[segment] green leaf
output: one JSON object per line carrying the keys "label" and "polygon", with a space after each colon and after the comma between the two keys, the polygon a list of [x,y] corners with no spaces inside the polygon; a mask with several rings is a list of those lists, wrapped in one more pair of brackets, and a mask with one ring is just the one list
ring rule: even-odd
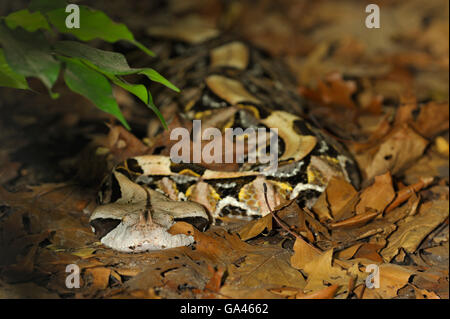
{"label": "green leaf", "polygon": [[122,79],[112,74],[110,78],[113,83],[121,87],[136,96],[147,105],[150,109],[154,111],[163,125],[164,129],[168,129],[167,124],[163,116],[159,110],[153,102],[151,94],[145,86],[141,84],[130,84],[126,82]]}
{"label": "green leaf", "polygon": [[26,9],[14,12],[5,17],[5,21],[7,25],[10,29],[14,29],[19,26],[30,32],[33,32],[40,29],[50,30],[50,28],[45,17],[39,12],[35,12],[31,13]]}
{"label": "green leaf", "polygon": [[25,77],[13,71],[7,63],[4,56],[3,50],[0,47],[0,86],[15,88],[20,89],[29,89],[29,87]]}
{"label": "green leaf", "polygon": [[146,76],[151,80],[160,83],[173,90],[179,92],[180,90],[156,71],[150,68],[130,68],[126,59],[122,54],[114,52],[106,51],[90,47],[90,46],[74,41],[60,41],[55,44],[55,51],[60,54],[81,59],[94,65],[99,68],[99,71],[106,73],[111,73],[115,75],[121,75],[142,74]]}
{"label": "green leaf", "polygon": [[40,78],[54,98],[56,96],[50,91],[58,77],[60,68],[60,62],[54,59],[51,53],[51,49],[42,32],[38,31],[31,33],[27,32],[21,28],[11,30],[0,24],[0,42],[3,46],[5,59],[13,71],[26,77],[30,76]]}
{"label": "green leaf", "polygon": [[177,92],[180,92],[180,90],[174,85],[169,81],[166,79],[155,70],[150,68],[146,68],[148,69],[143,69],[143,70],[139,72],[139,74],[143,74],[147,76],[152,81],[160,83],[173,90]]}
{"label": "green leaf", "polygon": [[102,70],[108,72],[115,74],[130,74],[132,69],[130,68],[126,59],[122,54],[114,52],[97,49],[82,43],[73,41],[59,41],[54,46],[56,53],[85,60],[90,62]]}
{"label": "green leaf", "polygon": [[153,99],[150,93],[149,94],[149,103],[147,104],[149,108],[153,110],[160,120],[163,125],[164,129],[166,129],[167,131],[168,127],[167,124],[163,116],[160,112],[158,108],[156,106],[153,101]]}
{"label": "green leaf", "polygon": [[67,4],[68,3],[64,0],[32,0],[29,6],[28,7],[30,11],[37,11],[46,12],[51,11],[56,9],[65,8]]}
{"label": "green leaf", "polygon": [[149,100],[149,94],[148,89],[144,86],[146,85],[138,84],[131,84],[116,76],[110,73],[109,78],[114,84],[115,84],[121,87],[134,95],[140,99],[143,103],[148,104]]}
{"label": "green leaf", "polygon": [[66,69],[64,75],[65,82],[70,89],[75,92],[84,96],[90,100],[100,109],[114,116],[128,129],[130,128],[121,111],[113,95],[111,85],[106,77],[82,63],[82,62],[76,59],[60,57],[66,64]]}
{"label": "green leaf", "polygon": [[[89,41],[98,38],[111,43],[123,40],[130,42],[136,45],[141,49],[145,46],[136,41],[133,35],[125,25],[120,23],[116,23],[109,18],[106,14],[101,11],[93,10],[84,6],[80,6],[80,28],[74,28],[70,29],[66,27],[65,21],[67,16],[65,9],[58,9],[47,12],[50,22],[62,33],[69,33],[75,36],[82,41]],[[154,53],[147,49],[143,50],[149,55],[154,56]]]}

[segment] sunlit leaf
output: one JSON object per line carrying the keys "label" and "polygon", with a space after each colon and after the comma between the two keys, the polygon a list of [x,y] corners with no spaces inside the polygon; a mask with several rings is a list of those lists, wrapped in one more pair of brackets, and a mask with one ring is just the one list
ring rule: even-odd
{"label": "sunlit leaf", "polygon": [[33,32],[37,30],[42,29],[49,30],[50,28],[47,21],[43,15],[39,12],[35,12],[31,13],[26,9],[18,11],[12,13],[6,17],[5,16],[5,21],[7,25],[10,29],[14,29],[19,26],[30,32]]}
{"label": "sunlit leaf", "polygon": [[7,63],[4,56],[3,49],[0,49],[0,86],[15,88],[20,89],[29,89],[28,84],[25,78],[21,75],[13,71]]}

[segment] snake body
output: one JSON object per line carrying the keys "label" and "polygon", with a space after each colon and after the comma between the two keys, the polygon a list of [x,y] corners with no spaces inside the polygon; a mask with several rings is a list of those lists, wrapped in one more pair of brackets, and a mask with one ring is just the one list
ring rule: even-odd
{"label": "snake body", "polygon": [[[295,92],[292,80],[282,68],[272,63],[264,53],[241,41],[223,41],[212,41],[205,47],[189,50],[170,61],[164,74],[169,74],[169,78],[182,89],[181,94],[161,94],[157,102],[176,111],[171,113],[186,122],[199,120],[208,127],[214,127],[223,132],[228,128],[255,129],[277,129],[278,161],[275,170],[266,171],[267,164],[248,162],[248,153],[242,154],[245,161],[228,165],[185,162],[178,163],[171,157],[166,134],[160,129],[153,130],[151,154],[130,158],[117,165],[102,187],[99,206],[91,216],[91,223],[105,245],[121,251],[139,251],[168,248],[190,244],[194,240],[184,235],[170,235],[167,231],[176,220],[184,220],[204,229],[210,221],[217,224],[231,217],[250,219],[267,215],[270,210],[286,200],[296,199],[301,206],[311,206],[333,176],[343,178],[357,186],[359,181],[357,166],[341,145],[303,117],[305,103]],[[188,78],[181,75],[197,74]],[[266,203],[264,189],[268,199]],[[266,138],[267,148],[270,143]]]}

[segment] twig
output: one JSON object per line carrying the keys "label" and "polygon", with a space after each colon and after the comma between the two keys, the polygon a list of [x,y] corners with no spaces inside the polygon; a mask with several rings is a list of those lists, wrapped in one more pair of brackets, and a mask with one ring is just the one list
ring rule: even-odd
{"label": "twig", "polygon": [[300,235],[294,232],[281,220],[275,214],[271,207],[270,207],[267,196],[267,186],[264,182],[263,184],[264,192],[264,196],[266,204],[272,216],[279,225],[285,230],[292,235],[297,238],[303,239]]}

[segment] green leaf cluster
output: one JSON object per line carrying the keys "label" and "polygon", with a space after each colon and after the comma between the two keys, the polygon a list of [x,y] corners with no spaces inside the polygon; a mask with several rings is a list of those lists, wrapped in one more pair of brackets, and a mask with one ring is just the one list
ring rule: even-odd
{"label": "green leaf cluster", "polygon": [[[137,97],[157,114],[163,125],[167,127],[163,117],[153,102],[151,94],[146,86],[142,84],[132,84],[125,81],[124,76],[134,74],[140,74],[155,82],[160,83],[173,90],[180,92],[177,88],[155,70],[150,68],[131,68],[122,54],[98,49],[83,43],[95,39],[100,39],[112,43],[119,41],[128,41],[149,55],[154,56],[153,52],[137,41],[125,25],[112,21],[105,13],[83,6],[79,6],[81,23],[80,28],[66,28],[66,20],[70,13],[66,11],[66,2],[62,0],[32,0],[28,9],[21,10],[0,18],[0,86],[22,89],[30,89],[26,80],[27,77],[35,77],[41,80],[53,98],[57,98],[57,94],[51,91],[60,73],[64,71],[64,80],[67,86],[73,91],[84,96],[93,102],[98,108],[115,116],[125,127],[130,128],[122,114],[112,92],[112,84],[119,86]],[[80,41],[56,41],[56,32],[70,34]]]}

